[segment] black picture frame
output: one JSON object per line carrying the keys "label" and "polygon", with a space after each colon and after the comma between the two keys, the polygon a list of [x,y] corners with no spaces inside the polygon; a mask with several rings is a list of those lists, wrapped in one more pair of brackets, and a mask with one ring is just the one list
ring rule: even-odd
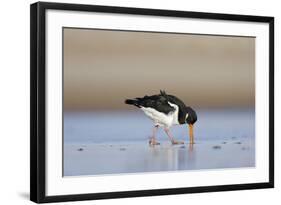
{"label": "black picture frame", "polygon": [[[270,188],[274,188],[274,17],[225,14],[196,12],[135,8],[117,7],[74,4],[37,2],[30,6],[30,200],[39,203],[84,200],[91,200],[115,198],[135,197],[161,195],[180,194],[221,191],[240,190],[251,189]],[[95,193],[53,196],[46,196],[46,153],[45,155],[46,147],[46,123],[45,119],[46,115],[46,95],[45,91],[46,87],[45,75],[46,71],[45,46],[46,29],[45,31],[46,19],[46,9],[74,11],[79,11],[126,14],[135,15],[165,16],[172,17],[222,20],[256,22],[261,22],[269,24],[269,104],[269,181],[261,183],[237,184],[214,186],[195,187],[189,188],[178,188],[151,190],[130,191],[120,192]]]}

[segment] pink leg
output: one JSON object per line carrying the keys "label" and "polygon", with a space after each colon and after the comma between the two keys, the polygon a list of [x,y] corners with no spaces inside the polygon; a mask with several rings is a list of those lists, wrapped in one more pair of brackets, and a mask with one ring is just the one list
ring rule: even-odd
{"label": "pink leg", "polygon": [[168,136],[170,140],[172,143],[173,144],[184,144],[184,142],[175,140],[169,130],[170,129],[165,127],[164,130]]}
{"label": "pink leg", "polygon": [[153,128],[152,136],[150,140],[149,139],[149,144],[152,145],[159,145],[160,143],[156,141],[156,134],[159,127],[158,125],[155,125]]}

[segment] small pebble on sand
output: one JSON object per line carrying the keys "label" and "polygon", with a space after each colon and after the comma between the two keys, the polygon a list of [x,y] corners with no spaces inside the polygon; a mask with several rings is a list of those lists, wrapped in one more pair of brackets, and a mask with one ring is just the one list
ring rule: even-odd
{"label": "small pebble on sand", "polygon": [[79,148],[78,151],[83,151],[83,148]]}
{"label": "small pebble on sand", "polygon": [[181,146],[179,147],[183,149],[186,147],[183,145]]}
{"label": "small pebble on sand", "polygon": [[242,144],[242,142],[238,141],[240,142],[236,142],[233,144]]}
{"label": "small pebble on sand", "polygon": [[228,143],[224,141],[223,143],[222,141],[222,144],[226,144]]}
{"label": "small pebble on sand", "polygon": [[241,150],[245,151],[246,150],[250,150],[250,148],[248,147],[242,147]]}
{"label": "small pebble on sand", "polygon": [[127,149],[125,148],[120,148],[120,151],[125,151]]}
{"label": "small pebble on sand", "polygon": [[213,146],[213,149],[221,149],[221,146],[217,145]]}

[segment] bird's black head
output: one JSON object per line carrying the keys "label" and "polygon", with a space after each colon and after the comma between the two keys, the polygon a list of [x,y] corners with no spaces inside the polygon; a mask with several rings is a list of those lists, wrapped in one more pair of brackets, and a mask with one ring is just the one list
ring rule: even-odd
{"label": "bird's black head", "polygon": [[197,121],[197,115],[195,111],[190,107],[186,107],[186,113],[188,114],[186,119],[186,123],[192,125]]}

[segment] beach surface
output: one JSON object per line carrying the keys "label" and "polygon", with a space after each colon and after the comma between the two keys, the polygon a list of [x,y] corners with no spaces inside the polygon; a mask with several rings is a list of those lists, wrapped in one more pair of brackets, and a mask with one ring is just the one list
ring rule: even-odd
{"label": "beach surface", "polygon": [[67,156],[64,161],[64,172],[65,176],[89,175],[112,174],[128,173],[149,172],[188,170],[210,169],[252,167],[255,166],[255,155],[254,142],[251,140],[240,140],[234,139],[230,141],[215,141],[199,142],[193,145],[188,144],[178,145],[172,145],[168,142],[163,142],[159,145],[155,146],[149,146],[148,143],[144,143],[102,144],[70,144],[66,145],[64,151]]}
{"label": "beach surface", "polygon": [[63,176],[100,175],[154,172],[169,171],[173,171],[239,168],[251,167],[255,167],[255,137],[254,114],[253,110],[228,110],[216,111],[198,111],[199,119],[195,127],[195,143],[192,147],[188,142],[188,133],[187,126],[174,126],[171,131],[176,139],[184,141],[184,145],[172,145],[162,130],[158,131],[157,138],[161,145],[153,146],[149,146],[148,141],[151,131],[152,122],[139,112],[130,113],[65,113],[64,124],[63,170]]}

